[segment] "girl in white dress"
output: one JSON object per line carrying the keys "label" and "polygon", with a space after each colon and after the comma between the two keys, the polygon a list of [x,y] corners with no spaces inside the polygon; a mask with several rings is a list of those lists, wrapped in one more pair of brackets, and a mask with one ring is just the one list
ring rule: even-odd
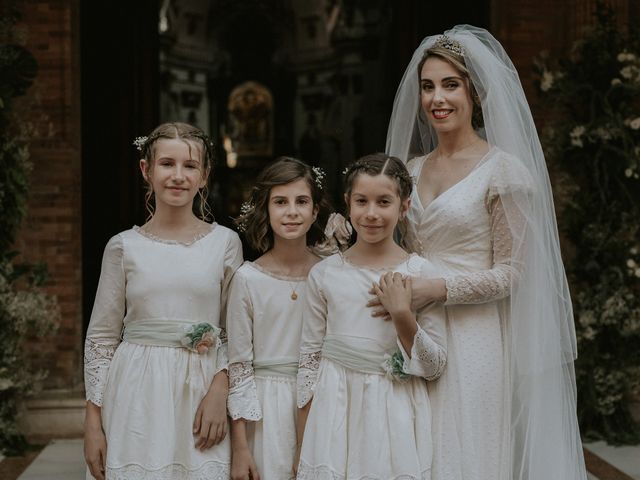
{"label": "girl in white dress", "polygon": [[252,192],[251,199],[243,208],[243,214],[236,220],[252,247],[263,254],[254,262],[247,261],[236,272],[231,285],[227,318],[229,337],[229,374],[230,386],[228,408],[232,421],[232,480],[283,480],[291,478],[296,444],[296,393],[295,386],[307,275],[309,270],[320,259],[307,248],[324,237],[321,226],[327,215],[321,171],[293,158],[281,157],[261,173]]}
{"label": "girl in white dress", "polygon": [[545,162],[530,111],[516,71],[501,45],[485,30],[462,24],[443,34],[426,38],[415,52],[396,95],[387,144],[387,152],[409,161],[409,168],[417,183],[409,213],[409,234],[413,244],[436,268],[438,273],[413,280],[414,305],[443,302],[447,312],[448,367],[442,377],[428,387],[433,409],[434,480],[584,480],[586,476],[576,415],[576,397],[573,363],[576,353],[571,301],[561,259],[550,185]]}
{"label": "girl in white dress", "polygon": [[85,428],[85,456],[91,475],[97,479],[181,479],[228,478],[230,473],[230,446],[227,433],[226,401],[228,388],[226,348],[222,317],[228,285],[233,273],[242,261],[241,242],[234,232],[220,225],[207,223],[195,216],[192,208],[195,195],[201,195],[200,218],[205,218],[206,186],[212,163],[211,141],[198,129],[182,123],[169,123],[158,126],[150,135],[135,140],[142,154],[140,167],[148,188],[147,203],[151,216],[146,224],[120,233],[110,239],[105,249],[100,279],[85,344],[85,382],[87,402]]}
{"label": "girl in white dress", "polygon": [[[398,158],[376,154],[361,158],[346,171],[346,201],[352,226],[357,235],[356,243],[343,254],[335,254],[315,265],[309,274],[298,378],[299,429],[302,438],[297,479],[335,479],[402,480],[430,479],[432,447],[431,434],[431,412],[425,379],[434,380],[442,374],[446,361],[444,308],[437,306],[414,313],[411,309],[411,282],[408,275],[431,275],[435,272],[427,261],[415,254],[409,254],[394,241],[394,231],[408,211],[413,181]],[[390,321],[373,317],[365,305],[372,285],[384,271],[383,280],[374,292],[390,314]]]}

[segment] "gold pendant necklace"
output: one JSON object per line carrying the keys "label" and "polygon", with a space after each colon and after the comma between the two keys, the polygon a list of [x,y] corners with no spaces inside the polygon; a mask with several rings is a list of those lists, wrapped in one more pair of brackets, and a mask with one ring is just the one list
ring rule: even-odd
{"label": "gold pendant necklace", "polygon": [[296,290],[296,288],[298,284],[296,283],[292,288],[292,292],[290,296],[291,300],[296,301],[298,297]]}
{"label": "gold pendant necklace", "polygon": [[[298,299],[297,288],[300,282],[300,280],[296,282],[291,286],[292,281],[291,283],[290,281],[283,278],[283,280],[287,282],[291,288],[291,292],[290,297],[292,301],[296,301]],[[272,251],[270,253],[273,262],[276,267],[276,269],[280,271],[284,277],[285,276],[283,272],[286,270],[280,266],[275,260],[275,258]]]}

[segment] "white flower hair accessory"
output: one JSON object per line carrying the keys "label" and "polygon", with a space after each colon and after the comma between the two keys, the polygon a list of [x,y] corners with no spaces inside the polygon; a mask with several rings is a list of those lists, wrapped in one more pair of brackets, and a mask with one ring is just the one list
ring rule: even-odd
{"label": "white flower hair accessory", "polygon": [[316,185],[319,189],[323,189],[323,181],[326,175],[324,171],[319,167],[318,167],[313,166],[312,169],[314,176],[314,181]]}
{"label": "white flower hair accessory", "polygon": [[246,216],[255,208],[254,204],[250,201],[246,201],[241,205],[240,209],[240,213],[241,221],[237,223],[237,227],[240,232],[245,232],[248,225],[248,222]]}
{"label": "white flower hair accessory", "polygon": [[148,137],[146,136],[138,136],[140,137],[136,137],[132,143],[136,147],[138,151],[142,151],[144,146],[148,139]]}

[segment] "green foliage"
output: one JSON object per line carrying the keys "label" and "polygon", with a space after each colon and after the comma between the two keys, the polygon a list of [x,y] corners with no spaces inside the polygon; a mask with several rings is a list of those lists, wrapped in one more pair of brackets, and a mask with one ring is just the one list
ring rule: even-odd
{"label": "green foliage", "polygon": [[59,313],[55,300],[38,289],[46,278],[44,266],[15,262],[17,253],[11,250],[25,214],[29,186],[28,181],[31,165],[29,161],[29,124],[13,112],[14,99],[26,93],[37,73],[37,64],[33,56],[17,42],[14,25],[19,17],[15,5],[2,6],[0,20],[0,451],[8,455],[20,454],[28,446],[16,423],[19,402],[27,395],[33,392],[38,383],[46,376],[46,372],[36,367],[40,348],[33,348],[36,340],[54,331]]}
{"label": "green foliage", "polygon": [[616,24],[612,12],[602,4],[598,6],[596,26],[575,44],[569,59],[554,62],[543,55],[537,61],[540,90],[554,112],[542,138],[547,157],[558,170],[556,196],[561,232],[565,240],[566,268],[573,295],[579,356],[576,365],[576,375],[579,393],[578,411],[582,432],[587,438],[604,439],[614,443],[637,442],[640,438],[640,429],[630,415],[629,400],[640,385],[640,153],[640,40],[635,31],[626,35]]}

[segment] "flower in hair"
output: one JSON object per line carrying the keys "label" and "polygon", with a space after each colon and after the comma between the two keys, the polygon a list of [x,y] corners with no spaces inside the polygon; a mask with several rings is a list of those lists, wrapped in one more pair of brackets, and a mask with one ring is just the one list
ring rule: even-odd
{"label": "flower in hair", "polygon": [[142,151],[144,146],[148,139],[148,137],[146,136],[138,136],[140,137],[136,137],[132,143],[136,147],[138,151]]}
{"label": "flower in hair", "polygon": [[242,215],[246,215],[247,214],[254,209],[254,206],[252,202],[248,201],[247,201],[243,203],[240,208],[240,211]]}
{"label": "flower in hair", "polygon": [[314,176],[314,181],[315,183],[319,189],[323,189],[323,181],[325,177],[325,172],[319,167],[312,167],[312,169]]}
{"label": "flower in hair", "polygon": [[347,175],[348,171],[349,171],[349,167],[344,167],[346,168],[342,171],[342,175]]}
{"label": "flower in hair", "polygon": [[443,34],[436,40],[435,45],[446,49],[458,55],[463,56],[465,55],[465,51],[461,44],[457,41],[453,39],[445,34]]}
{"label": "flower in hair", "polygon": [[248,226],[248,219],[245,217],[255,208],[254,204],[250,201],[246,201],[241,205],[240,210],[240,221],[236,224],[239,231],[241,232],[245,232]]}

